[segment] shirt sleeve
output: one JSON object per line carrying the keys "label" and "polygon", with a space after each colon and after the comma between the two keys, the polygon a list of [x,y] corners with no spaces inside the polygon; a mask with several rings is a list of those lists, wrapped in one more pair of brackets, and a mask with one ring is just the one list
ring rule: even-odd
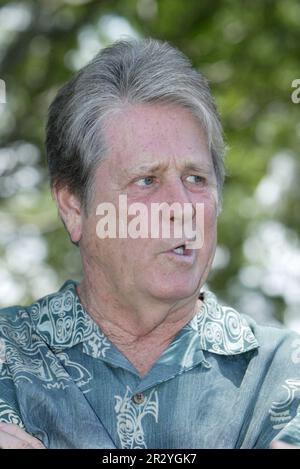
{"label": "shirt sleeve", "polygon": [[262,430],[259,440],[255,446],[259,448],[264,447],[268,447],[272,440],[281,440],[287,443],[295,445],[300,445],[300,336],[296,333],[285,330],[276,334],[269,328],[265,341],[272,349],[272,353],[266,355],[267,359],[265,363],[265,379],[258,398],[260,415],[264,415]]}
{"label": "shirt sleeve", "polygon": [[279,440],[292,445],[299,446],[300,448],[300,411],[277,435],[275,439],[275,440]]}
{"label": "shirt sleeve", "polygon": [[292,335],[290,342],[289,353],[287,353],[287,360],[284,367],[289,370],[290,376],[281,384],[283,389],[285,389],[285,399],[282,399],[282,406],[286,405],[285,411],[288,409],[288,403],[291,408],[294,403],[294,416],[279,432],[273,440],[279,440],[295,446],[300,446],[300,335]]}
{"label": "shirt sleeve", "polygon": [[16,409],[15,409],[7,402],[3,399],[0,398],[0,422],[3,423],[10,423],[15,424],[21,427],[21,428],[25,428],[21,418]]}
{"label": "shirt sleeve", "polygon": [[16,400],[14,384],[7,367],[6,362],[5,350],[6,348],[4,339],[0,337],[0,422],[6,423],[10,423],[18,425],[22,428],[25,428],[24,424],[19,414],[18,407]]}

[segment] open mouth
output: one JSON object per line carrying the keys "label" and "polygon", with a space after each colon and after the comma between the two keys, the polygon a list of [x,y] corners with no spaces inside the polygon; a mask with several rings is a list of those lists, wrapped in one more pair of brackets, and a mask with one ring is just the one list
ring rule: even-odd
{"label": "open mouth", "polygon": [[169,250],[164,252],[173,262],[175,262],[190,266],[194,264],[196,260],[196,253],[195,249],[191,249],[187,247],[187,243],[182,243],[172,249]]}

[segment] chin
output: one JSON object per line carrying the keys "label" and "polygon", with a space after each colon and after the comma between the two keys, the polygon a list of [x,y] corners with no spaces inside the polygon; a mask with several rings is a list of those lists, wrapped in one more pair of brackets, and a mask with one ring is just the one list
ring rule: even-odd
{"label": "chin", "polygon": [[170,282],[166,283],[161,282],[154,290],[152,284],[152,294],[158,298],[165,300],[179,300],[191,297],[198,294],[200,290],[200,282],[198,281],[191,282],[187,282],[183,280],[180,282],[178,281],[171,283]]}

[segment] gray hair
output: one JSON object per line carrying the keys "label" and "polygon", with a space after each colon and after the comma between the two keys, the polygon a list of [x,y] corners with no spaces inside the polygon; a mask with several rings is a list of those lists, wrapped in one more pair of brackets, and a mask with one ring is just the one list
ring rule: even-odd
{"label": "gray hair", "polygon": [[107,146],[104,140],[103,130],[105,118],[115,110],[120,109],[123,104],[160,103],[176,104],[189,110],[198,120],[206,132],[216,175],[220,207],[224,175],[224,145],[222,129],[217,110],[206,79],[194,69],[186,56],[168,43],[152,39],[119,41],[102,50],[66,84],[61,88],[50,107],[47,129],[46,150],[52,188],[66,186],[78,197],[87,210],[95,171],[107,153]]}

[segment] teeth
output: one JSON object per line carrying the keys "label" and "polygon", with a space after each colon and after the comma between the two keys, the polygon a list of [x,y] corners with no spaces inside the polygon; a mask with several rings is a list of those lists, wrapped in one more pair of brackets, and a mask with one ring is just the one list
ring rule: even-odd
{"label": "teeth", "polygon": [[184,247],[182,246],[175,248],[173,251],[178,254],[183,255],[184,253]]}

